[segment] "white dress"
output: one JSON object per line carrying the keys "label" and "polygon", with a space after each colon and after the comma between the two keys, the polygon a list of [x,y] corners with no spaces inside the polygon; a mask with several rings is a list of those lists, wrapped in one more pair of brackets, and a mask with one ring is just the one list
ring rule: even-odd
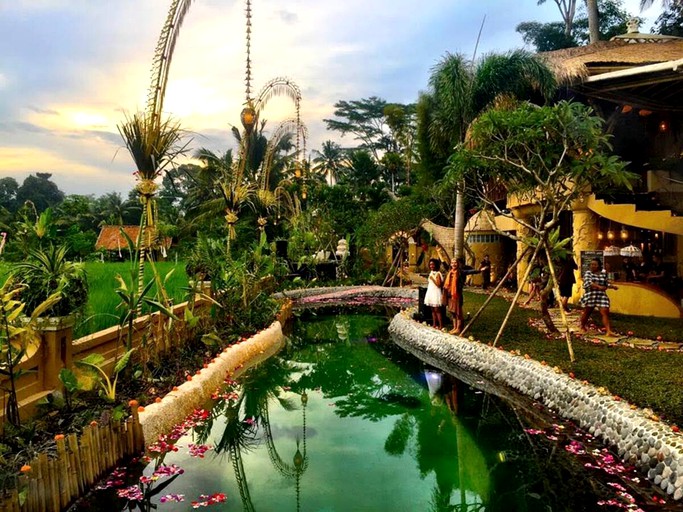
{"label": "white dress", "polygon": [[424,301],[424,305],[431,307],[440,307],[442,304],[442,289],[434,283],[432,279],[436,280],[438,275],[438,277],[443,284],[443,278],[439,271],[431,271],[429,275],[430,279],[428,279],[428,285]]}

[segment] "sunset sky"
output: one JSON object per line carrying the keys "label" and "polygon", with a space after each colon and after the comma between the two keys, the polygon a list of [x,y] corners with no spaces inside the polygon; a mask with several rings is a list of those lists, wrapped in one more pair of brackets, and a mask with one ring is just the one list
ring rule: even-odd
{"label": "sunset sky", "polygon": [[[114,190],[125,195],[134,185],[132,160],[123,146],[116,127],[123,119],[123,113],[144,109],[154,48],[171,1],[165,0],[0,0],[0,177],[13,176],[20,184],[29,173],[49,171],[64,193],[100,195]],[[302,118],[310,131],[309,149],[316,149],[327,138],[352,146],[353,142],[326,131],[322,119],[333,115],[335,101],[377,96],[391,102],[412,103],[426,86],[430,69],[447,52],[472,55],[480,25],[486,16],[478,54],[524,47],[515,28],[520,21],[560,21],[559,11],[552,0],[539,7],[536,0],[252,0],[253,20],[252,47],[254,93],[273,77],[289,77],[303,90]],[[244,0],[196,0],[187,14],[173,58],[164,109],[191,132],[193,149],[204,147],[220,153],[234,145],[229,126],[237,124],[244,99]],[[292,103],[280,97],[268,103],[263,114],[271,128],[294,114]],[[640,14],[648,20],[640,30],[648,33],[660,10],[656,6]],[[623,5],[633,14],[638,14],[639,0],[626,0]]]}

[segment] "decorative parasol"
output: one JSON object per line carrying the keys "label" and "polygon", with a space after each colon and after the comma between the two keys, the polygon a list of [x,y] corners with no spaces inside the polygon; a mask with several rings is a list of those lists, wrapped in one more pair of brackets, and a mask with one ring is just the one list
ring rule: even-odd
{"label": "decorative parasol", "polygon": [[642,251],[637,247],[633,245],[630,245],[625,247],[620,250],[620,255],[626,257],[642,257]]}

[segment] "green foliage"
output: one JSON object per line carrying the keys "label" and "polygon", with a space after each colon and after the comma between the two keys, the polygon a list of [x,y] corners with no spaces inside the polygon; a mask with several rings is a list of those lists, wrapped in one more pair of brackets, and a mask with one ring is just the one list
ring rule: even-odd
{"label": "green foliage", "polygon": [[391,237],[402,232],[406,237],[415,232],[424,219],[433,217],[435,213],[434,204],[416,201],[413,197],[409,196],[384,204],[375,212],[370,213],[366,222],[358,232],[358,243],[364,247],[383,247]]}
{"label": "green foliage", "polygon": [[197,238],[196,242],[189,255],[185,267],[186,275],[193,279],[200,281],[210,281],[217,275],[220,270],[220,260],[224,255],[224,242],[200,234]]}
{"label": "green foliage", "polygon": [[556,214],[568,207],[572,200],[592,187],[597,190],[610,186],[630,188],[637,176],[625,170],[626,164],[610,153],[609,136],[602,131],[603,120],[581,103],[561,102],[551,107],[537,107],[526,102],[514,109],[491,110],[482,115],[471,127],[471,143],[466,147],[462,144],[450,158],[448,179],[452,183],[465,180],[468,191],[479,201],[488,202],[488,191],[493,184],[502,184],[508,192],[526,200],[538,200]]}
{"label": "green foliage", "polygon": [[34,328],[39,317],[54,306],[61,298],[59,293],[52,294],[43,302],[33,309],[28,319],[24,318],[25,304],[17,298],[21,294],[23,286],[15,283],[10,276],[4,283],[0,291],[0,375],[7,377],[4,390],[7,395],[5,409],[5,416],[8,423],[15,426],[21,426],[17,396],[16,381],[24,371],[17,367],[24,357],[32,355],[40,347],[40,337]]}
{"label": "green foliage", "polygon": [[27,200],[33,203],[37,212],[40,213],[51,207],[55,206],[64,200],[64,194],[51,179],[52,173],[44,173],[38,172],[33,175],[28,176],[17,190],[16,195],[16,200],[18,204],[24,204]]}
{"label": "green foliage", "polygon": [[52,307],[47,313],[52,316],[64,316],[83,311],[88,299],[88,283],[86,274],[82,264],[69,261],[67,257],[68,250],[66,246],[51,246],[45,250],[31,250],[26,261],[16,264],[16,277],[26,287],[22,290],[21,297],[25,303],[28,312],[32,311],[54,293],[60,293],[63,299]]}
{"label": "green foliage", "polygon": [[683,3],[673,3],[667,6],[666,8],[658,18],[655,23],[655,32],[659,34],[679,37],[683,37]]}
{"label": "green foliage", "polygon": [[130,362],[132,354],[135,349],[128,349],[115,364],[111,377],[106,373],[103,368],[106,362],[105,358],[100,354],[91,354],[84,358],[73,362],[77,366],[86,368],[95,373],[97,381],[101,389],[101,394],[108,402],[115,402],[116,398],[116,389],[119,375]]}
{"label": "green foliage", "polygon": [[538,52],[552,51],[579,45],[574,37],[566,34],[564,24],[560,22],[555,22],[543,23],[532,21],[518,23],[516,31],[521,34],[525,43],[533,45]]}
{"label": "green foliage", "polygon": [[284,275],[286,269],[269,248],[264,233],[250,251],[246,251],[237,259],[230,258],[221,260],[222,270],[212,283],[216,295],[215,300],[223,311],[218,319],[218,328],[221,334],[240,334],[258,329],[272,322],[279,307],[279,303],[269,297],[279,279]]}

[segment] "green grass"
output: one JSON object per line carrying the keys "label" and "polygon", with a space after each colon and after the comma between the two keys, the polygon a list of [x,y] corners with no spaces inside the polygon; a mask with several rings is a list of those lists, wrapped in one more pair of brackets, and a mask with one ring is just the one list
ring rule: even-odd
{"label": "green grass", "polygon": [[[131,285],[130,262],[111,263],[87,262],[85,266],[88,278],[89,288],[89,298],[86,310],[85,318],[76,325],[74,336],[78,337],[98,331],[117,324],[121,310],[116,308],[121,301],[115,291],[119,284],[115,276],[121,275],[126,282],[127,286]],[[187,292],[182,288],[188,287],[188,278],[184,270],[185,262],[156,262],[156,269],[163,280],[168,273],[173,270],[165,284],[166,291],[175,304],[185,301]],[[152,269],[147,264],[145,274],[145,282],[153,279]],[[153,298],[156,294],[156,284],[150,289],[149,296]]]}
{"label": "green grass", "polygon": [[[517,350],[539,361],[545,361],[551,366],[558,366],[566,373],[573,372],[578,380],[585,379],[597,386],[605,386],[612,393],[640,407],[648,407],[671,423],[683,425],[683,395],[680,391],[683,387],[683,353],[651,350],[596,344],[579,339],[572,339],[576,360],[574,364],[570,363],[565,339],[548,339],[545,334],[528,325],[530,319],[538,318],[539,312],[535,310],[516,308],[500,341],[500,346],[507,350]],[[614,315],[613,327],[620,332],[633,331],[636,335],[651,338],[661,335],[666,341],[683,341],[680,319],[645,319],[641,317]],[[493,340],[509,306],[508,302],[503,299],[495,298],[473,325],[468,334],[485,342]],[[465,292],[465,310],[475,313],[487,297],[481,294]]]}
{"label": "green grass", "polygon": [[[119,284],[115,276],[121,274],[129,287],[131,280],[130,262],[85,262],[85,266],[89,287],[89,296],[84,317],[76,323],[73,336],[77,338],[116,325],[121,311],[117,306],[121,302],[115,291]],[[156,262],[157,271],[163,280],[171,270],[175,269],[166,282],[165,287],[166,291],[175,304],[186,301],[186,291],[182,289],[188,287],[188,278],[185,272],[185,262]],[[4,283],[5,279],[12,269],[12,263],[1,262],[0,267],[0,283]],[[147,264],[145,275],[146,282],[154,278],[151,268]],[[149,297],[154,297],[156,293],[156,284],[149,292]]]}

